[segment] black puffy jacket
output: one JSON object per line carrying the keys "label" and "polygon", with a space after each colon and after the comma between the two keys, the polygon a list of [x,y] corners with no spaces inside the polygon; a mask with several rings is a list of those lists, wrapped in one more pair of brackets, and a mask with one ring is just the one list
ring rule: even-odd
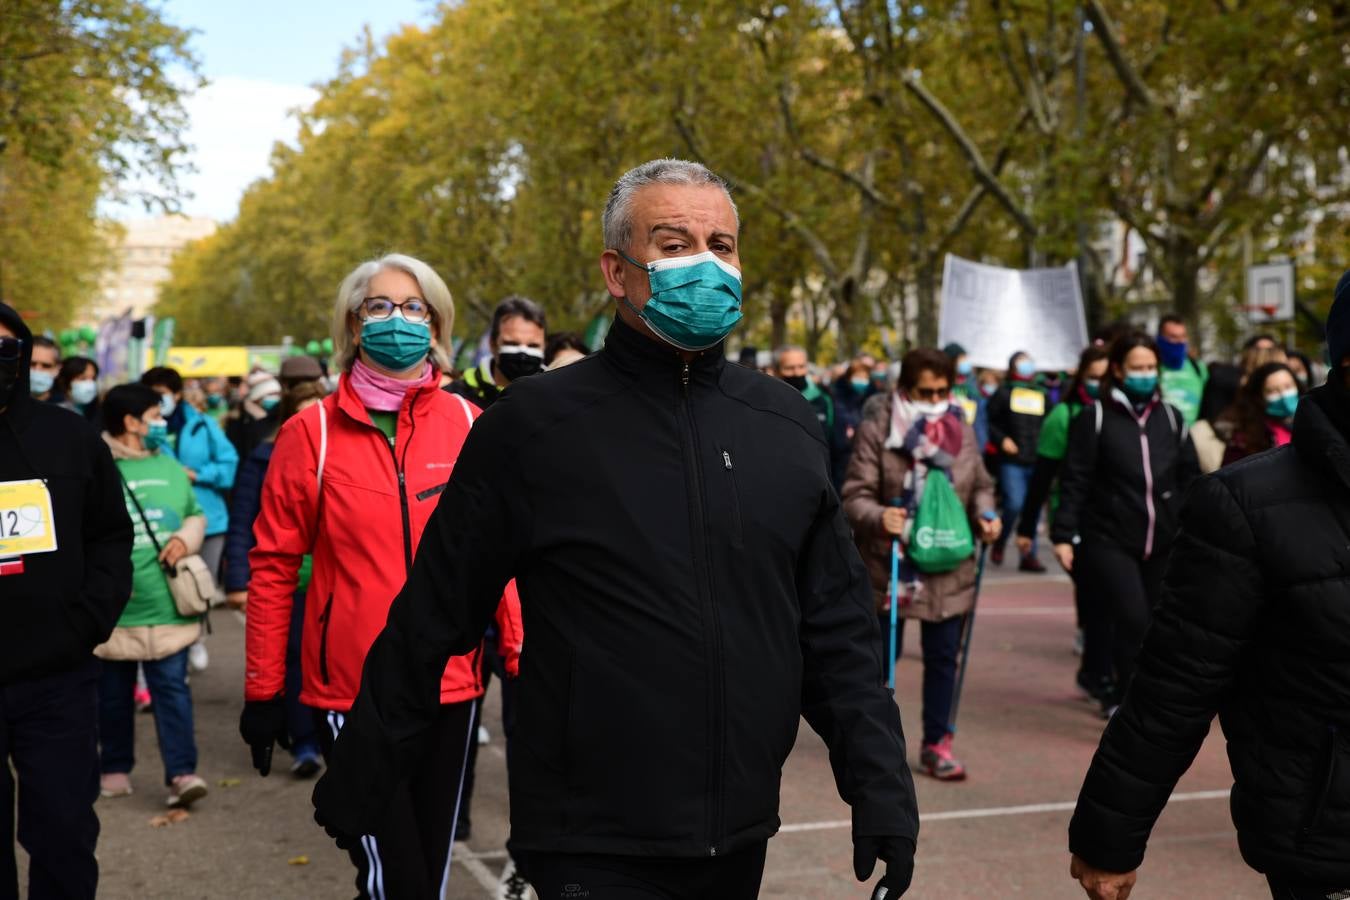
{"label": "black puffy jacket", "polygon": [[1121,548],[1143,560],[1171,546],[1184,491],[1200,473],[1196,454],[1180,412],[1156,399],[1137,415],[1119,391],[1086,408],[1071,424],[1068,448],[1061,473],[1061,500],[1050,531],[1054,544],[1070,543],[1080,536],[1084,541],[1105,542]]}
{"label": "black puffy jacket", "polygon": [[[0,575],[0,685],[67,671],[89,660],[94,647],[107,639],[131,594],[132,525],[125,508],[120,478],[106,444],[83,416],[53,404],[31,400],[28,382],[31,334],[13,309],[0,303],[0,321],[26,342],[19,368],[19,380],[5,410],[0,411],[0,483],[43,479],[50,495],[57,542],[56,551],[24,555],[21,573]],[[13,525],[13,519],[2,518],[0,528]]]}
{"label": "black puffy jacket", "polygon": [[1108,727],[1088,773],[1070,827],[1070,849],[1094,865],[1112,871],[1130,871],[1140,864],[1150,830],[1173,788],[1198,751],[1217,711],[1226,740],[1234,778],[1231,807],[1243,856],[1252,867],[1283,879],[1338,887],[1350,885],[1350,443],[1350,394],[1339,384],[1320,388],[1305,398],[1296,415],[1292,445],[1251,457],[1200,481],[1187,498],[1161,601],[1137,662],[1138,670],[1121,708]]}
{"label": "black puffy jacket", "polygon": [[697,857],[723,854],[767,838],[777,830],[780,771],[794,742],[800,713],[826,741],[841,796],[852,806],[855,834],[916,837],[918,821],[897,706],[887,689],[870,585],[829,477],[827,451],[816,415],[797,390],[782,382],[724,362],[721,344],[685,364],[675,352],[616,321],[602,351],[571,366],[513,383],[473,427],[419,547],[413,569],[366,661],[361,689],[315,795],[316,819],[349,835],[374,831],[398,776],[423,764],[421,736],[435,715],[439,675],[448,657],[475,649],[509,578],[517,578],[525,627],[510,782],[513,848],[555,852]]}

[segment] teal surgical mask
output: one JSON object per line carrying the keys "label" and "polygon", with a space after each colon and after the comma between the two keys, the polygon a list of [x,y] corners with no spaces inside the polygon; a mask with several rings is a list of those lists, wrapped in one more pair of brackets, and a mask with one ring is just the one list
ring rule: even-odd
{"label": "teal surgical mask", "polygon": [[1092,399],[1099,399],[1101,383],[1099,379],[1084,379],[1083,384],[1084,390],[1088,397]]}
{"label": "teal surgical mask", "polygon": [[622,300],[634,314],[638,315],[659,338],[679,349],[693,352],[707,349],[722,341],[742,317],[741,273],[710,251],[688,256],[661,258],[644,264],[617,250],[628,263],[647,270],[652,295],[640,311],[625,296]]}
{"label": "teal surgical mask", "polygon": [[1147,372],[1127,372],[1123,380],[1122,387],[1127,396],[1136,401],[1141,401],[1147,399],[1153,395],[1157,388],[1158,376],[1156,370]]}
{"label": "teal surgical mask", "polygon": [[259,404],[264,411],[270,412],[278,407],[281,398],[277,396],[270,396],[262,398],[259,402]]}
{"label": "teal surgical mask", "polygon": [[854,379],[850,381],[851,385],[856,392],[860,394],[867,391],[871,384],[870,378],[866,379]]}
{"label": "teal surgical mask", "polygon": [[145,449],[152,452],[156,451],[166,446],[168,442],[168,430],[167,423],[162,420],[158,420],[147,423],[148,432],[143,439]]}
{"label": "teal surgical mask", "polygon": [[388,318],[379,320],[368,320],[363,324],[360,341],[361,347],[373,362],[391,372],[405,372],[425,360],[430,350],[431,342],[431,329],[427,323],[410,323],[397,313]]}
{"label": "teal surgical mask", "polygon": [[54,377],[51,373],[37,369],[30,369],[30,393],[34,396],[39,396],[50,391],[54,384]]}
{"label": "teal surgical mask", "polygon": [[96,398],[98,393],[98,387],[96,382],[92,380],[81,380],[70,383],[70,397],[77,405],[86,406],[93,402]]}
{"label": "teal surgical mask", "polygon": [[1266,414],[1275,419],[1289,419],[1295,414],[1299,401],[1299,395],[1297,390],[1292,390],[1276,395],[1267,395]]}

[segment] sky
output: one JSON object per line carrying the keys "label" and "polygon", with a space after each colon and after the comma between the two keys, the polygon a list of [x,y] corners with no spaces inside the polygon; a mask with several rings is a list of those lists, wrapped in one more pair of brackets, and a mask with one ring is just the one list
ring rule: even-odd
{"label": "sky", "polygon": [[[241,195],[251,182],[266,175],[273,142],[294,140],[297,127],[292,111],[312,103],[316,95],[312,85],[335,75],[341,49],[354,43],[364,24],[380,39],[406,23],[426,24],[433,12],[432,0],[161,0],[164,17],[177,26],[197,30],[191,42],[209,84],[186,102],[191,121],[187,142],[195,147],[190,158],[198,171],[182,178],[183,186],[195,196],[184,200],[183,212],[224,221],[234,218]],[[145,215],[142,206],[108,208],[108,214],[121,220]]]}

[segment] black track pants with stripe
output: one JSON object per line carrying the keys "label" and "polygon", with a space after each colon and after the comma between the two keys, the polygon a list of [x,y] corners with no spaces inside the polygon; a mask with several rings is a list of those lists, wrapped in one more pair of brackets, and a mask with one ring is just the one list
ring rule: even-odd
{"label": "black track pants with stripe", "polygon": [[[436,898],[445,896],[457,809],[462,793],[467,751],[477,732],[479,700],[443,705],[434,726],[434,735],[425,764],[398,786],[385,827],[375,834],[365,835],[349,854],[357,869],[356,883],[359,900],[395,900]],[[327,759],[346,718],[342,712],[315,710],[321,750]]]}

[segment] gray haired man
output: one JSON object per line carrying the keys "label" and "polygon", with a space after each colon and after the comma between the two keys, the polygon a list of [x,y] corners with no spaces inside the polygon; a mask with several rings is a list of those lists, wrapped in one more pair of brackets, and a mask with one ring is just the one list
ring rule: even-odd
{"label": "gray haired man", "polygon": [[475,647],[509,578],[517,578],[528,637],[522,659],[511,765],[511,852],[542,898],[752,898],[758,894],[768,840],[777,830],[780,775],[802,714],[827,743],[839,793],[852,807],[855,873],[863,881],[883,859],[887,870],[873,896],[896,898],[910,885],[918,819],[897,707],[887,687],[868,579],[830,480],[828,451],[815,414],[799,392],[777,380],[726,362],[723,340],[741,317],[738,212],[722,180],[699,164],[657,159],[623,175],[606,206],[601,271],[618,313],[603,350],[567,368],[513,384],[472,430],[420,547],[412,572],[366,662],[361,691],[315,796],[318,820],[341,838],[376,830],[396,780],[418,766],[435,703],[435,681],[447,658]]}

